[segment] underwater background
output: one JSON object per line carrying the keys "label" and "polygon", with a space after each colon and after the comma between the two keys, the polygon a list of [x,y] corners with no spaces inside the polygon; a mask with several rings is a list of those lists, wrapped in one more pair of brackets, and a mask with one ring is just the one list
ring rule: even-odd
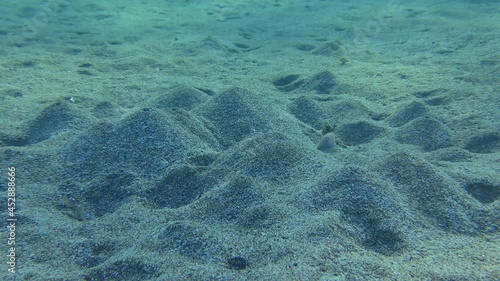
{"label": "underwater background", "polygon": [[[140,1],[2,0],[0,7],[0,163],[2,195],[1,280],[476,280],[500,280],[500,96],[499,91],[500,1],[457,1],[237,0],[144,0]],[[15,209],[7,208],[10,166],[15,168]],[[17,218],[15,230],[7,227],[11,217]],[[8,242],[15,234],[15,252]]]}

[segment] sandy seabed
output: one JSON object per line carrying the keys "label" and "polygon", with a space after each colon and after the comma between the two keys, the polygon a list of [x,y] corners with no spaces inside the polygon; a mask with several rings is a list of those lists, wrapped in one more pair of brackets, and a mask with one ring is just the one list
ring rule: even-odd
{"label": "sandy seabed", "polygon": [[4,3],[0,17],[0,161],[6,202],[9,167],[15,167],[15,241],[15,274],[8,272],[8,220],[3,221],[1,280],[451,280],[500,280],[499,239],[500,158],[499,29],[500,4],[494,1],[246,1],[36,1]]}

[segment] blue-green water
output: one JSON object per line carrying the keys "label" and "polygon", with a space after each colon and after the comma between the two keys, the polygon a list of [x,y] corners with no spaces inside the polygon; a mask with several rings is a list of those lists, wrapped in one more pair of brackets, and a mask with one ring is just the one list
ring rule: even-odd
{"label": "blue-green water", "polygon": [[23,1],[0,2],[0,165],[4,215],[2,236],[1,280],[493,280],[500,280],[499,221],[500,174],[499,1],[187,1]]}

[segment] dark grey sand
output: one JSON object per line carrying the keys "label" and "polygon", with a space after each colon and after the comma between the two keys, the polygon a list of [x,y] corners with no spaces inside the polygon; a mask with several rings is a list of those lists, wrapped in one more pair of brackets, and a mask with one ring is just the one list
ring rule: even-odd
{"label": "dark grey sand", "polygon": [[[7,272],[7,232],[3,226],[1,280],[500,280],[499,222],[500,182],[499,5],[497,1],[385,1],[370,2],[332,1],[216,1],[72,1],[50,0],[3,3],[0,18],[0,121],[1,185],[6,191],[7,167],[15,166],[17,184],[16,275]],[[323,134],[335,133],[337,145],[325,153],[317,148]]]}

